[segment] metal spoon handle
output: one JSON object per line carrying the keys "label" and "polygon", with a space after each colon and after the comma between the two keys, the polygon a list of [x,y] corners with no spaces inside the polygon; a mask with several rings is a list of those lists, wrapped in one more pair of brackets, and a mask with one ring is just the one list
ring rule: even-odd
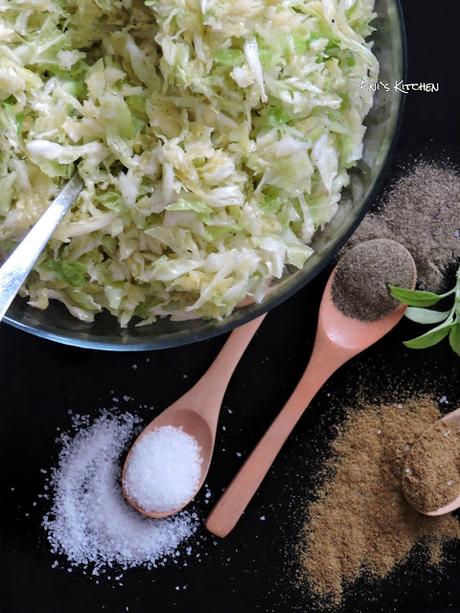
{"label": "metal spoon handle", "polygon": [[0,321],[32,269],[40,254],[46,245],[58,224],[76,199],[83,187],[83,182],[77,173],[69,181],[37,222],[0,268]]}

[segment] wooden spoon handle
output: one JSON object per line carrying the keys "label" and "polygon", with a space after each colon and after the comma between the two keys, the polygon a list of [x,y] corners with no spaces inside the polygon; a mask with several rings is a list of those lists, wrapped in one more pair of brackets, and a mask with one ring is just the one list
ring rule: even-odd
{"label": "wooden spoon handle", "polygon": [[212,533],[220,537],[226,537],[235,526],[260,485],[287,438],[317,392],[338,367],[346,361],[347,356],[341,355],[325,357],[314,351],[308,367],[294,391],[284,407],[280,412],[234,478],[211,512],[206,523],[206,528]]}
{"label": "wooden spoon handle", "polygon": [[[218,418],[215,408],[220,406],[230,379],[244,352],[267,314],[263,315],[239,327],[232,332],[211,366],[199,380],[185,395],[190,406],[205,419],[209,422]],[[183,404],[184,396],[179,400]]]}

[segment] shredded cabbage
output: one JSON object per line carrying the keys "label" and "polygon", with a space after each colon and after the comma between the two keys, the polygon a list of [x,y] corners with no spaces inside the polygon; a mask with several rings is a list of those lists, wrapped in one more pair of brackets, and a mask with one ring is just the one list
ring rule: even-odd
{"label": "shredded cabbage", "polygon": [[125,326],[135,316],[144,324],[166,315],[176,319],[226,317],[245,298],[261,301],[271,280],[281,278],[289,265],[300,269],[311,254],[310,239],[336,214],[342,188],[349,183],[348,171],[362,156],[365,117],[372,104],[372,95],[359,92],[362,78],[377,79],[378,64],[368,39],[372,32],[374,0],[97,0],[0,0],[0,248],[5,254],[43,212],[65,182],[77,169],[86,184],[74,207],[59,226],[23,289],[33,307],[46,308],[51,298],[62,301],[73,315],[86,322],[106,308]]}

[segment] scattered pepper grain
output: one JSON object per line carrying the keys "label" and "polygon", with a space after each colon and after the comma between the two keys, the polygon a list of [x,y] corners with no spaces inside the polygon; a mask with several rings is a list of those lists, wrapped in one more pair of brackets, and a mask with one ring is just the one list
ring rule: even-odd
{"label": "scattered pepper grain", "polygon": [[407,455],[414,441],[441,416],[436,402],[429,397],[420,397],[399,404],[367,405],[350,414],[332,445],[333,455],[326,465],[326,478],[317,495],[317,500],[310,504],[302,536],[303,544],[300,551],[301,578],[308,583],[314,594],[330,603],[340,604],[344,588],[354,582],[364,573],[382,579],[406,559],[417,544],[422,543],[426,545],[428,563],[437,565],[442,559],[443,545],[450,540],[460,539],[460,524],[454,516],[429,517],[420,514],[407,503],[402,490],[402,475]]}
{"label": "scattered pepper grain", "polygon": [[367,215],[347,245],[348,248],[365,241],[376,238],[386,238],[393,239],[404,244],[414,257],[417,269],[419,286],[423,289],[438,291],[446,285],[446,274],[451,266],[460,260],[460,173],[447,163],[442,165],[425,161],[418,161],[385,193],[377,210]]}

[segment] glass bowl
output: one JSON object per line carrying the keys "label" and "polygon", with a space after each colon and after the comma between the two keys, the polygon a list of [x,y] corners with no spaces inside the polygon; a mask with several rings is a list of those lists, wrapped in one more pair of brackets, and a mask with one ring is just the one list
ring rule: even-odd
{"label": "glass bowl", "polygon": [[30,307],[23,298],[16,298],[4,319],[7,323],[32,334],[61,343],[87,348],[117,351],[136,351],[166,348],[195,342],[227,332],[272,309],[291,296],[315,277],[341,248],[362,219],[382,187],[384,176],[394,148],[402,113],[403,96],[394,84],[404,78],[406,62],[404,25],[399,0],[376,0],[376,10],[378,17],[375,22],[374,51],[380,63],[380,82],[389,84],[390,88],[380,87],[376,93],[374,105],[366,120],[367,130],[365,137],[363,159],[352,172],[350,186],[344,191],[338,213],[322,232],[316,235],[312,245],[316,253],[308,260],[302,270],[292,271],[288,270],[283,278],[275,284],[263,302],[238,309],[222,321],[194,320],[182,322],[173,322],[168,319],[162,319],[149,326],[137,327],[133,323],[124,329],[120,328],[117,320],[108,313],[98,315],[94,323],[84,323],[71,316],[62,304],[55,301],[44,311]]}

